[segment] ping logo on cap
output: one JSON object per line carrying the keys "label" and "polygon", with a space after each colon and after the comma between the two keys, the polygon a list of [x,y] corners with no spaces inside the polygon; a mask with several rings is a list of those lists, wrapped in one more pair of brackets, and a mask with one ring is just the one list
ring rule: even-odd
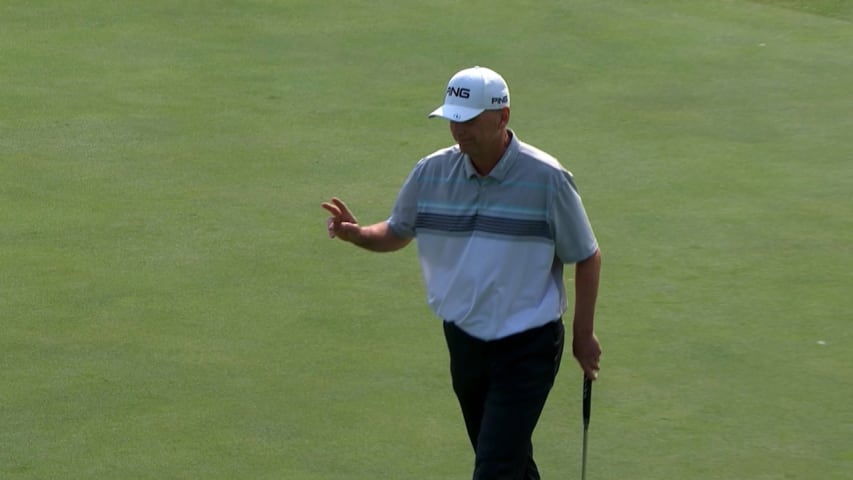
{"label": "ping logo on cap", "polygon": [[470,98],[470,92],[471,92],[469,88],[448,86],[446,94],[449,98],[450,97],[454,96],[466,99]]}
{"label": "ping logo on cap", "polygon": [[507,95],[505,95],[501,97],[492,97],[491,100],[491,104],[494,105],[501,105],[505,104],[509,102],[509,99]]}

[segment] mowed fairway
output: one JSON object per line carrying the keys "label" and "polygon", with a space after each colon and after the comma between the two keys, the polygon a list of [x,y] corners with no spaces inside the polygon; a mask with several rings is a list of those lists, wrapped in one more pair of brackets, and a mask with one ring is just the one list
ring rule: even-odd
{"label": "mowed fairway", "polygon": [[[418,158],[452,142],[445,121],[426,119],[454,71],[479,63],[502,73],[512,89],[512,126],[520,138],[554,154],[574,173],[605,256],[597,328],[604,350],[602,378],[594,386],[587,479],[844,480],[853,472],[853,41],[853,5],[844,1],[434,1],[42,1],[4,0],[0,9],[0,479],[470,479],[472,457],[450,383],[441,326],[427,308],[414,248],[387,255],[369,254],[325,237],[322,201],[335,194],[346,200],[365,224],[385,219],[401,183]],[[534,438],[544,479],[580,478],[580,373],[569,354]]]}

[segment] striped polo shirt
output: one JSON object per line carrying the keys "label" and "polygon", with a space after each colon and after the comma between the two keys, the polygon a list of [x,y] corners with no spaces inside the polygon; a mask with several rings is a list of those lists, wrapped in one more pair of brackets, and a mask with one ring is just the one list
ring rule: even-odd
{"label": "striped polo shirt", "polygon": [[458,145],[440,150],[420,160],[411,172],[398,195],[387,223],[394,233],[405,238],[415,237],[429,305],[440,318],[453,323],[470,335],[483,340],[494,340],[543,325],[562,316],[568,307],[563,280],[563,264],[575,263],[591,257],[598,247],[571,173],[550,155],[523,142],[510,130],[511,140],[505,153],[487,176],[479,176],[467,155],[460,151]]}

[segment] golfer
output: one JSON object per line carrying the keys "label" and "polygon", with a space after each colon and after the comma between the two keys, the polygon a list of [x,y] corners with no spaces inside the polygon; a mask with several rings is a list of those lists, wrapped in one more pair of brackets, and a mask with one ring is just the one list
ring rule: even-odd
{"label": "golfer", "polygon": [[443,322],[453,386],[475,454],[474,480],[531,480],[540,478],[533,456],[531,438],[560,365],[564,342],[563,316],[568,305],[563,276],[564,264],[574,264],[573,353],[588,379],[596,379],[601,351],[593,329],[600,268],[600,252],[571,173],[549,154],[523,142],[508,126],[510,118],[510,96],[507,84],[499,74],[487,68],[475,67],[460,71],[449,80],[443,104],[428,116],[446,118],[456,144],[420,159],[403,184],[388,219],[368,226],[361,225],[345,203],[336,197],[321,205],[331,214],[327,224],[329,235],[375,252],[397,251],[416,239],[429,306]]}

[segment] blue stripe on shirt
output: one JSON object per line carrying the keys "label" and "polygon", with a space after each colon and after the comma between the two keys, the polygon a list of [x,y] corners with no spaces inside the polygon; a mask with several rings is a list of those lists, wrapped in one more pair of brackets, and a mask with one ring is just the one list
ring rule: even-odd
{"label": "blue stripe on shirt", "polygon": [[527,220],[503,218],[484,215],[451,215],[421,212],[417,215],[415,229],[421,229],[455,233],[465,232],[470,233],[476,231],[488,233],[512,236],[533,237],[552,239],[551,233],[548,224],[541,220]]}

